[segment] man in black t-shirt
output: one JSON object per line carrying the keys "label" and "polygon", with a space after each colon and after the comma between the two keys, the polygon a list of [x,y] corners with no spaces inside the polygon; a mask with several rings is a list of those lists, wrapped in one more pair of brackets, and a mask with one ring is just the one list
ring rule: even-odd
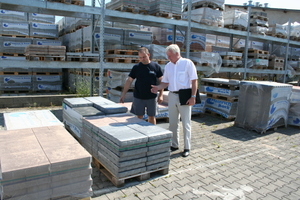
{"label": "man in black t-shirt", "polygon": [[134,65],[130,72],[126,81],[124,87],[120,100],[121,103],[124,103],[125,96],[131,85],[134,79],[136,79],[134,90],[134,97],[131,109],[131,112],[136,115],[138,118],[142,119],[145,113],[145,109],[147,111],[148,121],[153,124],[157,124],[156,123],[155,115],[157,114],[157,102],[160,103],[163,101],[163,90],[159,90],[159,95],[151,93],[151,85],[156,85],[160,83],[163,74],[160,66],[156,63],[150,60],[150,54],[147,48],[141,47],[138,52],[140,62],[138,64]]}

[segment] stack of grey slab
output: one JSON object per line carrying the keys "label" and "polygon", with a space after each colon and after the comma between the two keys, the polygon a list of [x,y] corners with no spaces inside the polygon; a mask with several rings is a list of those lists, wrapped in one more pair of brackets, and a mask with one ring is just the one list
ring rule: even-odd
{"label": "stack of grey slab", "polygon": [[0,34],[5,35],[25,36],[29,36],[29,25],[27,21],[9,22],[11,21],[0,19],[0,24],[2,28],[0,30]]}
{"label": "stack of grey slab", "polygon": [[83,129],[82,122],[83,117],[94,116],[102,115],[106,114],[104,113],[93,106],[93,103],[84,98],[65,98],[63,102],[63,122],[66,128],[70,131],[72,135],[78,139],[82,139],[82,133]]}
{"label": "stack of grey slab", "polygon": [[32,79],[32,90],[35,91],[61,91],[62,89],[62,69],[39,69],[35,68],[31,70],[33,71]]}
{"label": "stack of grey slab", "polygon": [[49,15],[37,13],[27,13],[28,17],[28,21],[31,22],[46,23],[51,24],[55,24],[55,15]]}
{"label": "stack of grey slab", "polygon": [[[32,76],[28,70],[29,69],[15,68],[0,68],[3,73],[2,74],[4,75],[0,75],[0,90],[3,91],[27,91],[27,92],[32,90]],[[16,70],[19,74],[15,74]],[[1,37],[0,39],[1,41]]]}
{"label": "stack of grey slab", "polygon": [[265,81],[241,81],[237,114],[235,120],[235,125],[243,128],[256,131],[260,133],[265,133],[268,129],[275,128],[282,126],[287,126],[288,115],[289,105],[289,98],[291,94],[292,89],[292,85],[280,83]]}
{"label": "stack of grey slab", "polygon": [[30,22],[29,31],[30,29],[30,36],[36,37],[49,38],[58,38],[58,25],[56,24],[48,24],[44,23]]}
{"label": "stack of grey slab", "polygon": [[205,106],[206,107],[204,108],[210,112],[218,114],[228,119],[232,119],[236,117],[237,109],[239,94],[240,89],[239,88],[240,81],[220,78],[202,78],[201,81],[200,92],[208,94],[207,95]]}
{"label": "stack of grey slab", "polygon": [[124,29],[124,40],[123,44],[126,45],[147,45],[152,43],[152,32],[148,31],[142,31],[136,30]]}
{"label": "stack of grey slab", "polygon": [[168,168],[170,157],[170,144],[172,133],[169,131],[151,124],[132,115],[124,113],[125,114],[112,115],[108,115],[104,117],[88,117],[83,120],[83,146],[87,146],[90,153],[117,179],[127,178],[131,176],[136,176],[142,173],[148,172],[159,169]]}
{"label": "stack of grey slab", "polygon": [[12,21],[22,21],[27,20],[27,13],[23,12],[16,11],[10,10],[8,10],[0,9],[0,19]]}
{"label": "stack of grey slab", "polygon": [[[90,49],[91,45],[92,47],[92,37],[96,38],[95,39],[95,43],[94,45],[95,47],[94,52],[99,52],[99,41],[101,37],[100,32],[100,27],[98,26],[93,30],[92,26],[88,26],[88,27],[83,28],[83,37],[82,35],[83,41],[82,40],[83,46],[84,49],[90,48],[89,51],[84,51],[86,52],[92,52],[92,49]],[[107,27],[104,28],[104,33],[103,37],[105,45],[106,44],[123,44],[124,36],[124,34],[123,29],[119,28]]]}
{"label": "stack of grey slab", "polygon": [[298,126],[300,127],[300,87],[298,86],[293,86],[291,95],[290,100],[290,104],[288,118],[288,123],[289,125]]}
{"label": "stack of grey slab", "polygon": [[25,47],[31,44],[32,42],[33,41],[29,38],[10,37],[0,37],[0,52],[7,53],[13,53],[24,54],[25,50]]}
{"label": "stack of grey slab", "polygon": [[177,14],[181,14],[182,8],[182,1],[180,0],[155,0],[150,2],[150,7],[149,14],[162,13],[168,13]]}
{"label": "stack of grey slab", "polygon": [[[79,199],[92,196],[92,182],[91,175],[92,171],[91,162],[91,157],[89,153],[67,132],[63,126],[49,126],[45,127],[30,128],[18,130],[9,130],[1,132],[0,137],[0,147],[2,174],[2,179],[1,181],[3,197],[0,199],[21,199],[25,200],[40,199],[46,199],[69,198]],[[23,147],[26,143],[26,148]]]}

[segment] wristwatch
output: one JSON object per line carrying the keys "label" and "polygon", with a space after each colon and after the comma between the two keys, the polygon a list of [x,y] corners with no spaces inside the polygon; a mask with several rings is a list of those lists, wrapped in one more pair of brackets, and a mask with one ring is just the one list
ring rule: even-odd
{"label": "wristwatch", "polygon": [[195,95],[190,96],[196,98],[196,95]]}

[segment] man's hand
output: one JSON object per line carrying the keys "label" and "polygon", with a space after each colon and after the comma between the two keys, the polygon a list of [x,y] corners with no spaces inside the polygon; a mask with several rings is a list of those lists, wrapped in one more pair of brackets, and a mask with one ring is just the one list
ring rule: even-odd
{"label": "man's hand", "polygon": [[151,85],[152,89],[151,87],[151,92],[155,94],[157,94],[157,93],[159,89],[157,88],[159,87],[155,85]]}
{"label": "man's hand", "polygon": [[160,105],[163,101],[163,96],[158,96],[157,101]]}
{"label": "man's hand", "polygon": [[196,101],[196,98],[195,97],[191,97],[187,102],[186,104],[190,106],[191,106],[195,105]]}

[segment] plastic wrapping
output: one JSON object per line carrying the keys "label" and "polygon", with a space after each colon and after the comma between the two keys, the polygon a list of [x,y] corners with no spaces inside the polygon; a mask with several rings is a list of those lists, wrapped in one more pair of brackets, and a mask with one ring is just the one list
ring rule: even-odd
{"label": "plastic wrapping", "polygon": [[237,115],[235,121],[235,125],[248,129],[258,131],[256,132],[265,133],[269,129],[273,127],[283,126],[287,125],[288,112],[289,106],[289,99],[291,94],[292,86],[288,84],[284,84],[280,83],[264,81],[242,81],[240,85],[240,91],[238,105],[238,110]]}
{"label": "plastic wrapping", "polygon": [[[195,7],[211,7],[215,8],[219,10],[224,10],[224,5],[225,1],[223,0],[192,0],[192,8]],[[183,7],[183,11],[187,11],[188,9],[188,3],[186,2]]]}
{"label": "plastic wrapping", "polygon": [[246,28],[248,25],[248,13],[246,12],[241,11],[237,10],[233,10],[231,11],[227,11],[223,13],[224,19],[224,25],[225,27],[229,25],[235,25],[240,26]]}
{"label": "plastic wrapping", "polygon": [[[191,10],[191,20],[199,23],[211,26],[223,27],[224,23],[223,16],[223,11],[217,10],[212,9],[207,7],[204,7],[193,10]],[[187,12],[183,12],[182,15],[182,19],[187,19]]]}

